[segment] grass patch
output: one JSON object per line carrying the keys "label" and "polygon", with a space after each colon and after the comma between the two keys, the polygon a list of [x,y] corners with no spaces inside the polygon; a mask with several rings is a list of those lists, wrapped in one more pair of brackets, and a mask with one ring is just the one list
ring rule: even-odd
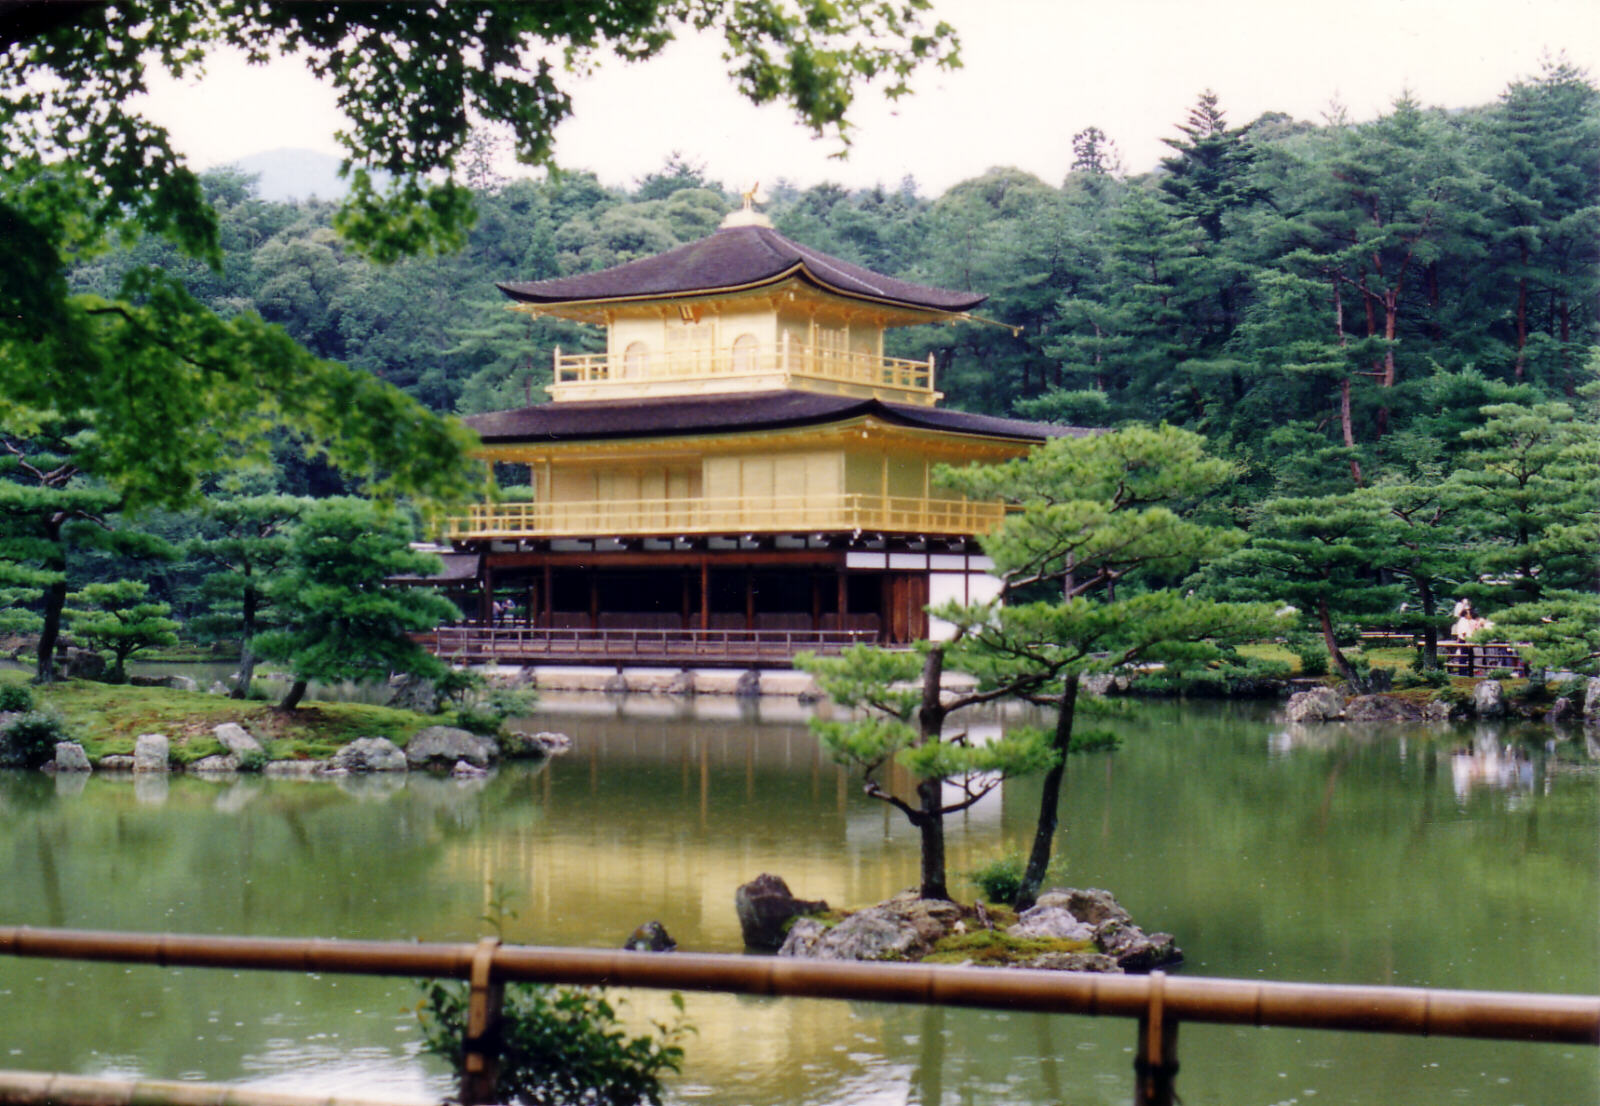
{"label": "grass patch", "polygon": [[163,733],[171,740],[174,759],[184,763],[222,751],[212,731],[223,722],[238,722],[261,741],[271,759],[326,758],[351,741],[361,737],[385,737],[402,747],[419,729],[438,721],[426,715],[390,707],[356,703],[306,702],[294,711],[280,712],[270,703],[155,687],[138,687],[73,680],[35,689],[36,700],[61,712],[72,735],[83,744],[92,761],[113,753],[130,753],[139,733]]}
{"label": "grass patch", "polygon": [[976,965],[1000,965],[1022,963],[1048,953],[1072,953],[1097,951],[1092,941],[1054,938],[1012,937],[996,929],[953,934],[939,940],[922,962],[952,964],[970,962]]}
{"label": "grass patch", "polygon": [[1289,664],[1292,675],[1300,674],[1301,664],[1299,656],[1296,652],[1281,644],[1268,642],[1259,642],[1237,646],[1236,651],[1240,656],[1265,661]]}

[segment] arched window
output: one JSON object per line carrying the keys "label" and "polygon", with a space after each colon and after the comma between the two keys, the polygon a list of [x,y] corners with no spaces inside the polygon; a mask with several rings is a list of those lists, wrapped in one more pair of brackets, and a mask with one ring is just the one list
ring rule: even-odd
{"label": "arched window", "polygon": [[645,343],[638,340],[629,344],[625,349],[622,375],[624,379],[641,379],[648,373],[649,357],[649,346]]}
{"label": "arched window", "polygon": [[747,373],[755,371],[757,363],[758,339],[753,333],[742,333],[732,343],[732,372],[737,373]]}

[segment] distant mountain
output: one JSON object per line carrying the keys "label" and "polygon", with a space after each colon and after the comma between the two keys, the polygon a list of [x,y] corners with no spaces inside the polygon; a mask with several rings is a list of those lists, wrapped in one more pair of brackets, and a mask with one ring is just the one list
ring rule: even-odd
{"label": "distant mountain", "polygon": [[246,174],[259,176],[258,188],[261,199],[276,202],[300,201],[315,197],[326,200],[340,200],[348,191],[348,183],[338,177],[340,157],[302,148],[281,148],[249,155],[230,163]]}

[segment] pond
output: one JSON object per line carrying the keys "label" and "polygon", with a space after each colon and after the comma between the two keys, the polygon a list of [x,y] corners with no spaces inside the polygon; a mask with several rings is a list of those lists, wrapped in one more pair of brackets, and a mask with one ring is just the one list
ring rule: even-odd
{"label": "pond", "polygon": [[[658,918],[685,950],[739,952],[733,889],[764,870],[782,875],[800,896],[858,906],[915,884],[917,840],[907,824],[821,755],[794,703],[549,698],[532,725],[571,733],[576,751],[544,767],[511,766],[478,783],[432,778],[230,782],[0,774],[0,924],[346,938],[468,940],[498,914],[508,941],[615,948],[638,923]],[[1106,723],[1126,738],[1119,752],[1074,758],[1065,784],[1060,842],[1073,884],[1111,888],[1143,926],[1176,934],[1192,974],[1287,980],[1592,993],[1600,976],[1600,779],[1581,736],[1548,745],[1548,728],[1286,728],[1256,704],[1154,704]],[[435,1101],[451,1089],[440,1065],[419,1055],[415,987],[406,981],[0,960],[0,1064],[8,1068],[249,1083],[285,1089]],[[690,994],[686,1072],[671,1082],[674,1100],[714,1103],[1125,1103],[1131,1094],[1132,1022]],[[1592,1103],[1600,1055],[1588,1048],[1187,1025],[1181,1031],[1179,1091],[1186,1103]],[[1039,783],[1021,780],[951,824],[951,873],[1027,846]],[[672,1016],[665,995],[630,992],[625,1010],[636,1023]]]}

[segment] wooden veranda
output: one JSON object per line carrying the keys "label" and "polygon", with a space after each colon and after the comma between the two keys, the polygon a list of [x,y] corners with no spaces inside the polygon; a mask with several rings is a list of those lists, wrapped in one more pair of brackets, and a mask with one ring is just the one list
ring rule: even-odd
{"label": "wooden veranda", "polygon": [[468,624],[440,627],[423,637],[424,644],[439,657],[459,662],[570,665],[655,665],[677,667],[788,668],[800,653],[835,654],[856,643],[876,643],[879,633],[870,629],[820,630],[774,629],[615,629],[547,628],[519,622],[495,624]]}

